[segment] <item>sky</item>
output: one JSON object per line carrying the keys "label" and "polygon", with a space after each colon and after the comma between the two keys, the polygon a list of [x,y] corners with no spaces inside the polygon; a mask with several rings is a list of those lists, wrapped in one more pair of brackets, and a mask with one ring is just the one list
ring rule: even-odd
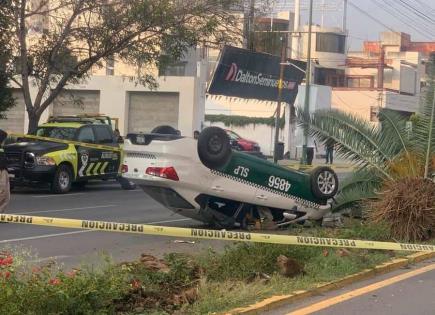
{"label": "sky", "polygon": [[[363,40],[379,40],[379,33],[391,29],[401,32],[410,33],[412,41],[435,41],[435,0],[348,0],[348,9],[347,28],[349,32],[348,46],[350,50],[361,50]],[[342,8],[343,0],[313,0],[315,10],[313,16],[313,23],[317,24],[321,24],[321,8],[323,3],[329,10],[324,9],[324,26],[337,26],[341,27],[342,19]],[[294,0],[275,0],[276,9],[286,7],[293,11],[294,5]],[[308,0],[300,0],[303,7],[306,7],[301,12],[301,23],[307,23],[308,19]]]}

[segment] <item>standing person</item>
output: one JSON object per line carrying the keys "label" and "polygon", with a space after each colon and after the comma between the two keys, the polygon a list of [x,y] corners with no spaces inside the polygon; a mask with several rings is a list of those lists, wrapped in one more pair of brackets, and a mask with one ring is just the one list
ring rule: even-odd
{"label": "standing person", "polygon": [[200,134],[201,133],[197,130],[195,130],[193,134],[194,138],[194,139],[198,139]]}
{"label": "standing person", "polygon": [[7,170],[6,159],[5,155],[2,149],[2,144],[6,138],[8,134],[4,131],[0,129],[0,213],[4,213],[5,210],[9,203],[10,199],[10,189],[9,178]]}
{"label": "standing person", "polygon": [[306,159],[307,165],[312,165],[312,163],[314,156],[314,151],[316,150],[317,152],[317,145],[314,139],[310,136],[309,135],[306,151]]}
{"label": "standing person", "polygon": [[122,137],[121,137],[119,129],[115,129],[114,131],[114,135],[117,142],[121,142],[119,141],[122,140]]}
{"label": "standing person", "polygon": [[330,140],[327,141],[325,146],[326,156],[326,164],[333,164],[333,155],[334,145],[334,141],[330,139]]}

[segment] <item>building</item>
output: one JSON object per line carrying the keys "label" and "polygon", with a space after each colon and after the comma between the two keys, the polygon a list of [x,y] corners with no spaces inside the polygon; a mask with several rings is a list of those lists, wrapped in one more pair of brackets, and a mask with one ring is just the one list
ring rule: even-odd
{"label": "building", "polygon": [[[201,128],[204,118],[206,79],[208,74],[208,52],[205,48],[197,47],[192,47],[181,60],[164,69],[146,68],[147,74],[151,74],[157,79],[158,87],[154,91],[137,83],[138,72],[144,70],[122,62],[114,56],[95,66],[91,70],[90,77],[79,84],[70,84],[42,115],[40,123],[44,123],[50,115],[69,115],[85,113],[101,113],[118,119],[121,134],[125,135],[129,132],[148,132],[158,125],[170,125],[180,130],[183,135],[191,136],[193,131]],[[27,133],[28,119],[22,94],[17,85],[12,84],[14,96],[16,100],[16,106],[6,113],[7,120],[0,120],[1,128],[12,132],[21,133]],[[38,40],[51,25],[50,17],[42,14],[36,14],[29,17],[27,21],[29,30],[29,44]],[[29,2],[31,8],[40,8],[41,0],[33,0]],[[31,86],[31,97],[35,98],[37,91],[35,87]],[[53,5],[57,1],[50,1],[43,4],[45,6]],[[75,23],[81,23],[79,18]]]}

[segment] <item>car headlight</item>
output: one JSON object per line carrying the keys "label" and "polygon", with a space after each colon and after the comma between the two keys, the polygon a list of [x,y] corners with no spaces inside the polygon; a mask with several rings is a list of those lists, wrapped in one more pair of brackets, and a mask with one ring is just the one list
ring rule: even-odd
{"label": "car headlight", "polygon": [[46,166],[52,166],[56,165],[55,160],[53,158],[45,156],[36,156],[36,163],[37,165]]}

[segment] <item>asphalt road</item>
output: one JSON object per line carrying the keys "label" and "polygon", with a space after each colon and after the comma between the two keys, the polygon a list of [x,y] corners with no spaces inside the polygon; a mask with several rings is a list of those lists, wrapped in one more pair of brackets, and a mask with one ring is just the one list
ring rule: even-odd
{"label": "asphalt road", "polygon": [[359,282],[339,290],[332,291],[327,293],[292,304],[284,306],[278,309],[264,313],[266,315],[280,315],[284,314],[293,315],[305,315],[309,314],[322,315],[364,315],[368,314],[373,315],[431,315],[435,314],[435,259],[431,259],[411,267],[398,270],[375,278],[370,280]]}
{"label": "asphalt road", "polygon": [[[88,263],[97,264],[102,261],[102,253],[110,256],[116,261],[129,261],[138,258],[141,253],[151,254],[159,257],[168,252],[195,252],[202,248],[210,246],[220,248],[224,246],[221,241],[202,241],[195,240],[195,244],[175,243],[174,238],[166,237],[103,232],[14,224],[0,224],[0,248],[10,247],[30,249],[36,257],[32,258],[36,263],[56,259],[67,267],[75,266],[81,263]],[[85,190],[72,191],[69,195],[54,195],[45,190],[27,189],[21,189],[13,193],[7,213],[64,218],[98,220],[132,223],[137,223],[184,227],[202,227],[201,223],[192,220],[173,213],[155,202],[139,189],[130,191],[122,190],[116,182],[98,182],[90,184]]]}

